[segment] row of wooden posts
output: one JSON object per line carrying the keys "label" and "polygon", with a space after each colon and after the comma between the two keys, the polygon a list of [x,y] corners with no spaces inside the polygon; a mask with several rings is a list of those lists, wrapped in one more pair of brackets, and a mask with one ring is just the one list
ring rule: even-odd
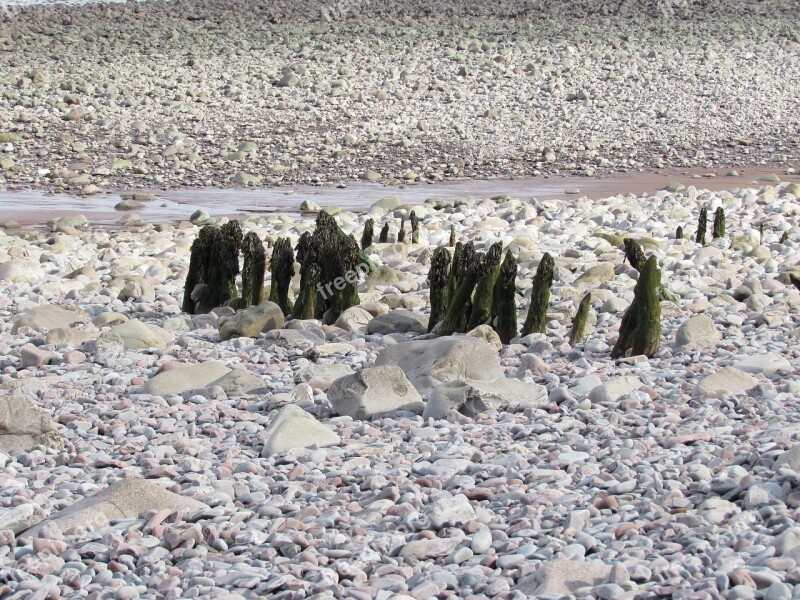
{"label": "row of wooden posts", "polygon": [[[449,244],[452,250],[439,246],[433,251],[428,278],[431,305],[428,332],[439,323],[438,335],[467,332],[482,324],[490,325],[505,345],[519,334],[544,333],[555,264],[549,252],[544,254],[533,277],[530,303],[522,328],[518,329],[516,296],[522,292],[516,287],[517,261],[509,248],[502,256],[502,242],[497,242],[485,252],[476,251],[473,242],[455,242],[455,229],[451,226]],[[280,306],[284,314],[294,319],[320,319],[333,323],[345,309],[359,304],[358,279],[351,276],[376,269],[364,251],[373,244],[374,220],[366,220],[360,244],[342,231],[332,216],[320,210],[313,233],[304,232],[293,250],[289,238],[279,238],[274,244],[269,263],[271,282],[268,299]],[[266,267],[266,256],[263,243],[253,231],[244,236],[237,220],[219,226],[203,226],[191,247],[190,263],[184,290],[183,311],[192,314],[209,312],[215,307],[227,305],[237,309],[262,303]],[[661,330],[660,301],[673,299],[663,285],[655,257],[646,258],[641,245],[630,237],[624,240],[625,258],[640,273],[635,289],[635,298],[623,316],[618,340],[612,351],[612,357],[623,356],[627,351],[652,356],[658,349]],[[592,296],[588,292],[580,302],[570,333],[570,344],[583,342]],[[725,236],[725,213],[719,207],[714,213],[713,238]],[[293,303],[289,297],[291,281],[295,273],[295,258],[300,264],[300,292]],[[707,225],[707,209],[701,208],[695,241],[704,244]],[[412,244],[419,241],[419,220],[413,210],[409,216]],[[241,297],[237,295],[236,277],[239,273],[240,251],[243,257]],[[380,230],[379,243],[388,242],[389,222]],[[405,242],[405,220],[403,216],[397,241]],[[680,226],[675,237],[683,238]]]}

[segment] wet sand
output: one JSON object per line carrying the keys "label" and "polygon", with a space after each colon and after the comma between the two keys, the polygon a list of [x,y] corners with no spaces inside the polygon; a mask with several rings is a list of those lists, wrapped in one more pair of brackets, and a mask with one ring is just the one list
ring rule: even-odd
{"label": "wet sand", "polygon": [[[229,189],[198,188],[171,190],[140,190],[156,194],[156,199],[136,211],[144,223],[176,223],[187,219],[196,210],[202,209],[212,216],[243,218],[251,215],[284,214],[299,215],[302,200],[312,200],[321,207],[335,205],[346,211],[363,212],[379,199],[388,195],[398,195],[405,204],[420,204],[429,199],[450,201],[468,197],[487,198],[506,195],[527,201],[577,198],[582,196],[601,198],[620,194],[651,195],[674,181],[714,191],[745,187],[759,187],[765,183],[760,180],[767,175],[775,174],[783,181],[800,181],[800,165],[779,169],[768,167],[737,167],[738,176],[729,176],[730,168],[714,170],[661,170],[649,172],[634,172],[605,177],[500,178],[496,179],[449,181],[432,184],[423,183],[401,186],[356,182],[343,187],[311,186]],[[14,221],[25,227],[42,227],[55,217],[82,214],[95,226],[115,226],[127,211],[119,211],[114,208],[121,200],[121,195],[112,193],[88,197],[49,193],[36,190],[1,190],[0,195],[0,224]]]}

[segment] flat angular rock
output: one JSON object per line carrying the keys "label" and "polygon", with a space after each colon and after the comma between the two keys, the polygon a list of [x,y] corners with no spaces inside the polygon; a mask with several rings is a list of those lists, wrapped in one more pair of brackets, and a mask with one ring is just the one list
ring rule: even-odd
{"label": "flat angular rock", "polygon": [[25,344],[20,350],[21,365],[25,368],[28,367],[40,367],[49,364],[55,353],[42,349],[32,344]]}
{"label": "flat angular rock", "polygon": [[778,371],[792,371],[791,363],[785,358],[777,354],[771,353],[762,355],[757,355],[749,356],[734,364],[734,367],[744,372],[753,374],[762,373],[767,375],[775,373]]}
{"label": "flat angular rock", "polygon": [[121,324],[113,327],[109,332],[119,336],[123,341],[125,350],[139,350],[151,348],[160,348],[166,345],[165,341],[166,333],[162,336],[154,329],[137,319],[131,319]]}
{"label": "flat angular rock", "polygon": [[27,396],[19,392],[9,394],[3,393],[0,397],[0,452],[11,454],[20,451],[29,451],[38,445],[59,449],[63,447],[64,443],[54,423],[40,411],[36,404]]}
{"label": "flat angular rock", "polygon": [[756,386],[758,382],[753,376],[738,369],[730,366],[724,368],[717,372],[706,377],[697,384],[694,390],[695,396],[714,396],[722,394],[736,394],[750,390]]}
{"label": "flat angular rock", "polygon": [[23,504],[10,508],[0,508],[0,531],[6,530],[10,530],[16,534],[29,528],[38,522],[42,520],[41,510],[36,504]]}
{"label": "flat angular rock", "polygon": [[251,395],[264,393],[268,391],[264,381],[261,377],[244,369],[238,368],[229,371],[217,379],[208,384],[204,389],[215,386],[219,386],[228,396]]}
{"label": "flat angular rock", "polygon": [[121,324],[129,320],[129,317],[121,313],[111,311],[107,311],[97,315],[91,322],[97,327],[100,328],[108,326],[113,326]]}
{"label": "flat angular rock", "polygon": [[450,410],[455,409],[466,416],[473,417],[481,412],[505,405],[518,403],[524,406],[540,407],[549,404],[547,389],[540,385],[530,384],[514,379],[500,378],[489,382],[473,380],[458,380],[440,383],[433,390],[423,412],[423,420],[445,418]]}
{"label": "flat angular rock", "polygon": [[209,508],[205,503],[167,491],[161,484],[155,481],[135,478],[118,481],[98,493],[83,499],[23,532],[19,537],[35,537],[41,527],[48,523],[54,523],[65,536],[76,533],[79,528],[88,529],[100,529],[108,526],[112,520],[138,517],[141,513],[150,510],[167,509],[171,511],[179,511],[193,512]]}
{"label": "flat angular rock", "polygon": [[438,499],[426,508],[425,513],[434,529],[440,529],[446,526],[456,526],[477,518],[475,511],[466,496],[462,494]]}
{"label": "flat angular rock", "polygon": [[642,382],[637,377],[631,376],[621,376],[593,388],[589,394],[589,399],[594,403],[602,404],[603,403],[611,403],[615,402],[624,396],[642,386]]}
{"label": "flat angular rock", "polygon": [[461,380],[490,381],[504,378],[497,351],[483,340],[469,336],[447,336],[434,339],[410,341],[386,347],[375,361],[375,366],[396,365],[402,369],[412,384],[421,395],[427,395],[440,383],[448,381]]}
{"label": "flat angular rock", "polygon": [[366,310],[358,306],[353,306],[342,312],[335,322],[336,326],[346,331],[350,332],[365,333],[368,323],[373,319],[373,315]]}
{"label": "flat angular rock", "polygon": [[219,361],[208,361],[206,362],[178,367],[157,374],[144,385],[144,393],[163,396],[180,394],[187,390],[205,388],[228,373],[231,370]]}
{"label": "flat angular rock", "polygon": [[84,311],[77,309],[69,309],[54,305],[48,304],[40,305],[28,310],[17,318],[10,333],[15,334],[22,327],[29,327],[33,329],[49,331],[50,329],[61,328],[68,328],[77,323],[86,323],[88,320],[88,316]]}
{"label": "flat angular rock", "polygon": [[387,365],[364,369],[336,380],[328,389],[327,396],[337,414],[349,416],[355,419],[366,419],[381,415],[392,414],[399,410],[421,413],[424,405],[419,394],[399,367],[392,365]]}
{"label": "flat angular rock", "polygon": [[705,315],[698,315],[690,318],[683,322],[676,332],[675,343],[676,349],[683,351],[705,348],[714,348],[721,338],[720,332],[716,330],[713,320],[709,317]]}
{"label": "flat angular rock", "polygon": [[57,348],[69,346],[75,348],[79,348],[86,342],[96,337],[99,332],[95,330],[66,328],[56,328],[48,331],[45,340],[46,344],[50,344]]}
{"label": "flat angular rock", "polygon": [[462,541],[458,538],[436,538],[434,539],[428,539],[414,540],[404,545],[400,552],[400,556],[421,560],[446,556],[452,552]]}
{"label": "flat angular rock", "polygon": [[499,351],[502,350],[502,342],[499,336],[490,325],[482,324],[468,332],[466,335],[484,340],[494,348]]}
{"label": "flat angular rock", "polygon": [[800,474],[800,444],[783,452],[775,461],[772,466],[772,471],[777,471],[779,468],[784,467],[791,469]]}
{"label": "flat angular rock", "polygon": [[339,435],[318,421],[306,411],[290,403],[276,413],[266,429],[267,439],[261,454],[264,458],[281,453],[293,448],[323,447],[340,444],[341,439]]}
{"label": "flat angular rock", "polygon": [[219,327],[220,339],[224,341],[236,337],[245,337],[256,338],[261,333],[282,328],[284,324],[284,316],[280,307],[275,303],[268,301],[258,305],[239,312],[235,315],[226,319]]}
{"label": "flat angular rock", "polygon": [[599,561],[569,560],[559,558],[543,564],[532,574],[521,579],[515,589],[529,597],[572,595],[577,589],[596,586],[603,583],[611,571],[611,566]]}
{"label": "flat angular rock", "polygon": [[310,331],[289,329],[275,329],[266,333],[264,337],[264,346],[268,348],[269,346],[274,345],[289,349],[297,349],[303,351],[308,351],[318,346],[325,344],[325,340]]}
{"label": "flat angular rock", "polygon": [[296,378],[297,382],[308,383],[312,388],[316,388],[324,391],[329,389],[333,382],[341,378],[352,374],[352,370],[349,365],[335,363],[333,364],[312,364],[300,370]]}
{"label": "flat angular rock", "polygon": [[609,262],[602,262],[588,269],[576,279],[572,285],[580,292],[596,287],[602,283],[614,279],[615,275],[614,265]]}
{"label": "flat angular rock", "polygon": [[423,314],[401,309],[397,309],[376,317],[369,321],[367,328],[367,333],[371,335],[379,334],[383,335],[395,333],[406,333],[411,332],[421,334],[427,333],[428,318]]}
{"label": "flat angular rock", "polygon": [[42,270],[40,266],[32,261],[24,258],[16,258],[5,262],[0,263],[0,281],[5,281],[14,283],[19,282],[33,281],[42,276]]}

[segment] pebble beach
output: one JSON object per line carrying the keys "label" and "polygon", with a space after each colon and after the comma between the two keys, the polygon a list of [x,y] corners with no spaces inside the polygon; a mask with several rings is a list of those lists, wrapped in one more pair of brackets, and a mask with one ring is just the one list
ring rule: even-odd
{"label": "pebble beach", "polygon": [[[128,203],[113,229],[86,215],[53,216],[32,229],[0,216],[0,516],[0,598],[446,600],[545,598],[787,600],[800,597],[800,285],[800,125],[798,7],[791,3],[508,2],[495,4],[178,2],[40,6],[9,9],[0,19],[0,170],[6,189],[79,194],[90,200],[112,192]],[[133,218],[168,190],[307,185],[354,185],[356,181],[386,185],[359,209],[298,199],[296,210],[311,216],[321,207],[359,241],[368,218],[389,237],[364,249],[375,269],[358,280],[359,304],[327,320],[291,319],[273,302],[188,315],[182,308],[192,245],[202,227],[230,221],[202,209],[159,223]],[[517,335],[504,345],[489,323],[449,337],[429,332],[433,250],[448,245],[451,233],[483,253],[498,241],[516,260],[518,324],[525,320],[536,272],[546,252],[556,261],[544,333]],[[728,188],[686,175],[654,191],[533,197],[521,187],[489,197],[406,199],[400,186],[467,178],[600,176],[668,168],[732,174]],[[633,238],[657,261],[664,290],[658,351],[610,358],[640,275],[625,257],[625,238]],[[244,233],[255,232],[269,255],[281,237],[295,246],[314,218],[253,214],[239,218]],[[725,235],[696,241],[700,209],[726,217]],[[570,343],[573,320],[584,296],[590,303],[585,336]],[[397,240],[412,211],[419,220],[419,239]],[[297,300],[301,279],[297,268],[288,295]]]}

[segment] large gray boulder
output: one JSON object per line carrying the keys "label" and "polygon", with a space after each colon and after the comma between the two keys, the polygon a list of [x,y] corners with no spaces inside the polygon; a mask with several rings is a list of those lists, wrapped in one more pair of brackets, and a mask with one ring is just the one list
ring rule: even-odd
{"label": "large gray boulder", "polygon": [[0,395],[0,452],[10,454],[21,451],[29,451],[38,445],[59,449],[63,447],[64,443],[54,423],[48,418],[42,414],[34,402],[27,396],[22,393],[13,393]]}
{"label": "large gray boulder", "polygon": [[131,518],[136,518],[145,511],[166,509],[173,511],[194,512],[208,508],[206,504],[171,492],[155,481],[135,478],[118,481],[98,493],[83,499],[23,532],[19,538],[35,538],[39,530],[47,523],[54,523],[65,536],[75,533],[80,529],[101,529],[108,526],[112,520]]}
{"label": "large gray boulder", "polygon": [[614,265],[609,262],[602,262],[588,269],[575,280],[573,285],[579,292],[583,292],[589,289],[596,287],[605,282],[614,279],[615,275]]}
{"label": "large gray boulder", "polygon": [[312,388],[316,388],[324,391],[329,389],[333,382],[341,378],[352,374],[352,370],[348,364],[334,363],[332,364],[311,364],[299,371],[296,378],[297,383],[308,383]]}
{"label": "large gray boulder", "polygon": [[29,327],[33,329],[49,331],[50,329],[61,328],[68,328],[77,323],[86,323],[89,319],[87,314],[83,311],[75,307],[68,305],[64,307],[48,304],[44,304],[32,308],[25,312],[16,319],[12,328],[11,333],[16,334],[21,327]]}
{"label": "large gray boulder", "polygon": [[491,381],[458,380],[441,383],[434,388],[423,412],[423,418],[426,422],[428,418],[439,419],[446,417],[450,410],[456,410],[466,416],[473,417],[484,411],[511,404],[533,407],[541,407],[549,404],[547,390],[543,386],[526,383],[517,379],[499,378]]}
{"label": "large gray boulder", "polygon": [[729,394],[733,395],[750,390],[758,385],[758,381],[755,377],[736,368],[729,366],[707,376],[696,385],[694,391],[695,396],[715,397],[725,394]]}
{"label": "large gray boulder", "polygon": [[427,333],[428,317],[423,314],[401,309],[397,309],[376,317],[370,320],[367,325],[367,333],[371,335],[379,334],[406,333],[411,332],[421,334]]}
{"label": "large gray boulder", "polygon": [[110,333],[118,335],[123,341],[124,348],[127,350],[138,350],[152,348],[163,348],[166,344],[165,340],[170,336],[165,331],[161,335],[155,326],[149,326],[137,319],[130,319],[122,324],[112,327]]}
{"label": "large gray boulder", "polygon": [[722,335],[717,331],[712,319],[705,315],[696,315],[683,322],[676,332],[675,341],[675,346],[677,350],[684,351],[688,351],[696,349],[709,348],[715,347]]}
{"label": "large gray boulder", "polygon": [[266,333],[264,337],[264,346],[268,348],[273,345],[289,349],[307,351],[325,343],[325,339],[321,338],[310,330],[284,329],[276,329]]}
{"label": "large gray boulder", "polygon": [[20,505],[10,508],[0,508],[0,531],[9,530],[16,534],[29,528],[43,519],[42,511],[38,505],[30,503]]}
{"label": "large gray boulder", "polygon": [[375,416],[393,414],[398,410],[404,410],[421,414],[424,407],[421,397],[401,369],[393,364],[364,369],[336,380],[327,391],[327,396],[335,412],[344,416],[349,416],[355,419],[367,419]]}
{"label": "large gray boulder", "polygon": [[212,389],[217,387],[224,391],[226,396],[232,397],[244,395],[253,395],[266,393],[268,390],[263,379],[257,375],[246,370],[237,368],[230,371],[206,385],[200,388],[192,389],[182,392],[185,395],[199,395],[209,397],[209,394],[214,393]]}
{"label": "large gray boulder", "polygon": [[339,435],[318,421],[309,413],[293,404],[288,404],[277,412],[267,427],[267,439],[261,454],[264,458],[295,448],[324,447],[338,444],[341,440]]}
{"label": "large gray boulder", "polygon": [[562,558],[557,558],[541,565],[531,575],[521,578],[516,587],[517,591],[529,597],[573,595],[578,589],[595,587],[603,583],[611,571],[611,566],[596,560],[569,560]]}
{"label": "large gray boulder", "polygon": [[358,306],[353,306],[342,312],[335,322],[336,326],[348,332],[364,333],[369,322],[373,319],[373,315],[366,310]]}
{"label": "large gray boulder", "polygon": [[261,333],[282,328],[284,324],[284,316],[280,307],[275,303],[267,301],[239,312],[235,315],[224,320],[219,327],[220,339],[224,341],[236,337],[245,337],[256,338]]}
{"label": "large gray boulder", "polygon": [[187,390],[205,388],[231,371],[220,361],[205,361],[207,362],[176,367],[157,374],[144,385],[144,393],[163,396],[180,394]]}
{"label": "large gray boulder", "polygon": [[417,391],[424,396],[430,394],[438,383],[460,380],[490,381],[505,378],[497,351],[482,339],[469,336],[446,336],[434,339],[410,341],[386,347],[375,361],[375,366],[395,365],[401,368]]}

